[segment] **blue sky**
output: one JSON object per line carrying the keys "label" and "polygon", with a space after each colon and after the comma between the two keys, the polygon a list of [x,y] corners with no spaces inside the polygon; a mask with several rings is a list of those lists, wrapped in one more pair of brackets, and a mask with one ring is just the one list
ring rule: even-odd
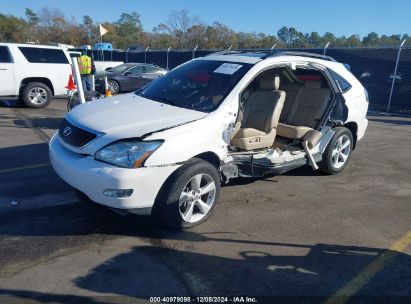
{"label": "blue sky", "polygon": [[283,25],[296,27],[299,31],[306,32],[316,31],[322,34],[329,31],[339,36],[344,35],[358,34],[363,36],[372,31],[382,34],[411,34],[411,0],[348,0],[336,1],[314,0],[308,1],[296,0],[292,1],[262,0],[170,0],[102,0],[98,1],[92,0],[16,0],[12,1],[0,0],[0,13],[24,16],[24,7],[30,7],[36,12],[45,6],[58,8],[70,17],[74,17],[77,21],[81,21],[83,15],[88,14],[96,21],[116,21],[122,12],[137,11],[140,15],[145,30],[150,31],[158,24],[166,21],[169,14],[172,10],[188,9],[191,15],[197,16],[206,24],[218,21],[227,25],[237,31],[254,32],[262,32],[273,35]]}

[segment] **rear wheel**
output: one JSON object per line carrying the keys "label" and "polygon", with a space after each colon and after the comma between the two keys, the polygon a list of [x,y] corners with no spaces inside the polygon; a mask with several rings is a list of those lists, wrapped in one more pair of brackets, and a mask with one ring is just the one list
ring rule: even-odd
{"label": "rear wheel", "polygon": [[215,206],[219,196],[220,186],[220,177],[216,168],[208,162],[198,159],[193,160],[179,168],[167,182],[157,198],[156,204],[157,212],[154,213],[162,222],[174,228],[188,228],[199,224],[207,220]]}
{"label": "rear wheel", "polygon": [[21,93],[21,97],[24,102],[28,107],[35,108],[42,108],[46,107],[51,103],[52,93],[49,87],[43,83],[37,82],[33,82],[27,84],[23,89]]}
{"label": "rear wheel", "polygon": [[323,159],[319,165],[321,171],[327,174],[336,174],[342,171],[347,165],[351,156],[353,145],[353,137],[351,132],[346,128],[342,127],[338,127],[334,129],[335,133],[332,139],[323,154]]}

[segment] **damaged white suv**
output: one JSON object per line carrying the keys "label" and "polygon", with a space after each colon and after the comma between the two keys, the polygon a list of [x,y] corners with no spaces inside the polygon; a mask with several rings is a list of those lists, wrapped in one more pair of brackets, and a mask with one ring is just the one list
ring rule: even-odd
{"label": "damaged white suv", "polygon": [[96,202],[112,208],[139,214],[152,214],[172,227],[190,227],[207,220],[218,199],[221,184],[238,177],[260,177],[270,174],[278,174],[305,165],[334,175],[345,168],[353,150],[364,135],[367,125],[368,96],[366,90],[345,66],[329,57],[306,53],[287,52],[275,53],[233,52],[217,53],[190,61],[176,68],[169,73],[136,92],[80,105],[67,114],[59,130],[50,141],[50,159],[55,170],[61,178]]}

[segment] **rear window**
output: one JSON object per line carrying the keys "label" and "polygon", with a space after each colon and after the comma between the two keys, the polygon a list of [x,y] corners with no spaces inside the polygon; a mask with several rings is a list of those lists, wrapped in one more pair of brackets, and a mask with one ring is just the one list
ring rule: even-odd
{"label": "rear window", "polygon": [[347,92],[352,87],[350,83],[337,73],[329,69],[330,73],[340,88],[343,93]]}
{"label": "rear window", "polygon": [[11,63],[12,61],[12,59],[10,53],[8,49],[8,47],[4,46],[0,46],[0,63]]}
{"label": "rear window", "polygon": [[63,64],[69,64],[68,60],[63,51],[59,49],[38,48],[30,47],[19,47],[20,50],[26,58],[30,63],[40,63]]}

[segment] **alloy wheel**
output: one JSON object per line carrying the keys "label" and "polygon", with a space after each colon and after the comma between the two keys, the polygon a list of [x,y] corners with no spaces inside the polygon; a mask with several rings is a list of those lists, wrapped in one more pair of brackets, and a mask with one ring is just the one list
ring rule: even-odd
{"label": "alloy wheel", "polygon": [[40,105],[46,103],[47,101],[47,94],[46,90],[40,87],[34,87],[29,91],[28,96],[31,102],[34,104]]}
{"label": "alloy wheel", "polygon": [[351,152],[351,142],[348,136],[346,135],[341,135],[343,136],[339,137],[332,151],[332,163],[335,168],[338,169],[344,166]]}
{"label": "alloy wheel", "polygon": [[212,207],[215,202],[216,192],[216,186],[214,181],[212,177],[208,174],[200,173],[191,178],[188,182],[184,187],[181,193],[179,200],[179,211],[180,215],[184,221],[190,223],[194,223],[200,221],[208,214]]}

